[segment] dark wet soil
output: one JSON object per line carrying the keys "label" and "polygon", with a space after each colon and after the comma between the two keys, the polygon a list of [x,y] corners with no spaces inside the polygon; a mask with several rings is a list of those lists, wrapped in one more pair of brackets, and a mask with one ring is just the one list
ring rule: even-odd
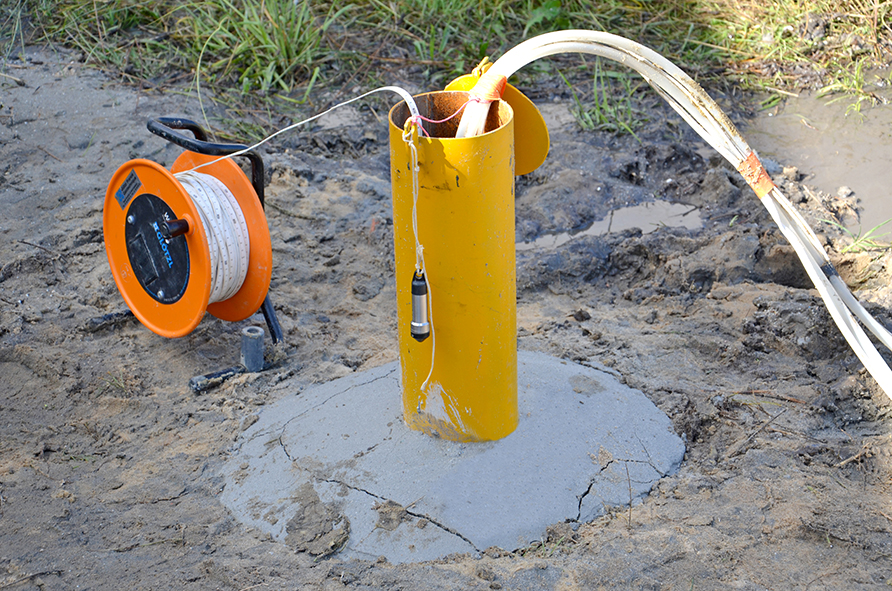
{"label": "dark wet soil", "polygon": [[[111,173],[128,158],[145,157],[169,166],[180,151],[145,131],[146,118],[174,114],[201,119],[195,98],[124,88],[58,51],[30,47],[27,61],[11,63],[8,72],[23,83],[0,77],[0,380],[0,589],[769,589],[883,589],[892,581],[892,437],[890,404],[837,331],[789,247],[738,175],[673,121],[647,127],[637,139],[577,130],[571,123],[552,124],[552,151],[543,167],[517,181],[517,242],[585,227],[616,208],[661,198],[699,208],[703,228],[659,228],[580,237],[554,249],[535,248],[517,253],[519,347],[610,367],[668,414],[689,448],[680,472],[663,480],[640,505],[611,508],[607,516],[577,529],[557,523],[531,548],[490,548],[481,556],[454,556],[422,565],[340,561],[336,552],[316,560],[305,550],[321,540],[305,538],[300,519],[291,526],[294,544],[275,542],[234,520],[216,498],[226,485],[219,467],[263,406],[300,387],[373,367],[398,358],[387,133],[383,118],[365,109],[340,122],[288,137],[268,147],[267,212],[275,259],[271,292],[287,343],[267,353],[275,365],[264,373],[239,376],[198,395],[187,387],[191,377],[237,364],[240,329],[263,319],[228,324],[207,316],[191,335],[170,341],[148,331],[129,315],[112,279],[103,246],[102,201]],[[880,320],[890,325],[889,257],[881,253],[837,254],[846,241],[821,221],[839,212],[838,198],[804,186],[780,161],[771,174],[826,241],[843,275]],[[551,121],[567,121],[565,101],[542,105]],[[399,517],[382,506],[382,524]],[[309,502],[304,522],[318,518]],[[331,536],[349,535],[348,523]]]}

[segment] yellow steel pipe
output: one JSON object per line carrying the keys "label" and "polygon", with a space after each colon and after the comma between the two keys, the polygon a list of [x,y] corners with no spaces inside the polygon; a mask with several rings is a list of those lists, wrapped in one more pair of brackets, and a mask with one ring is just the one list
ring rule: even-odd
{"label": "yellow steel pipe", "polygon": [[[470,138],[454,139],[459,117],[443,124],[423,124],[432,137],[415,137],[420,168],[417,207],[418,238],[423,247],[425,270],[428,282],[433,336],[419,343],[409,335],[412,316],[411,283],[416,261],[415,237],[412,226],[413,186],[410,148],[403,139],[403,126],[410,114],[404,102],[393,108],[389,116],[399,337],[404,417],[410,427],[430,435],[456,441],[493,441],[509,435],[517,426],[517,369],[514,181],[514,124],[512,108],[500,100],[491,110],[485,134]],[[415,97],[421,115],[437,120],[450,116],[467,101],[467,92],[436,92]],[[433,356],[432,373],[424,391],[422,387],[430,371]]]}

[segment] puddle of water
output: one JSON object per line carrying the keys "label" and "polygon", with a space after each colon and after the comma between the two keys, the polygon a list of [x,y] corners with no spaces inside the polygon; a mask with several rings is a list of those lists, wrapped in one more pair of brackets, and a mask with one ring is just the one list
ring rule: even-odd
{"label": "puddle of water", "polygon": [[599,235],[614,233],[633,228],[640,228],[643,233],[649,233],[660,227],[684,227],[690,229],[697,229],[703,226],[699,210],[688,205],[659,201],[616,209],[604,220],[596,221],[586,229],[572,233],[548,234],[530,242],[516,243],[516,250],[520,251],[541,248],[553,249],[577,237]]}
{"label": "puddle of water", "polygon": [[[839,187],[846,186],[852,189],[862,208],[860,226],[866,230],[892,218],[892,149],[892,107],[881,105],[873,108],[863,107],[862,114],[846,113],[850,100],[843,98],[832,104],[827,104],[833,97],[818,98],[813,95],[801,95],[797,98],[787,98],[780,108],[762,112],[742,131],[749,144],[761,155],[784,165],[797,166],[805,177],[804,182],[832,195],[836,195]],[[888,87],[874,89],[880,94],[892,95]],[[853,223],[851,229],[857,230],[860,223]]]}

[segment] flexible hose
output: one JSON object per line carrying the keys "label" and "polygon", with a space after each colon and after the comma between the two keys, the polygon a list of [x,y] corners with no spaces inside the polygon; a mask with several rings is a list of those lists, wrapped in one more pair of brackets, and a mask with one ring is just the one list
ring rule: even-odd
{"label": "flexible hose", "polygon": [[[510,50],[491,66],[485,75],[509,77],[522,67],[540,58],[561,53],[587,53],[610,59],[636,70],[700,136],[741,172],[792,246],[822,298],[831,316],[852,349],[886,394],[892,400],[892,371],[857,321],[855,316],[887,347],[892,349],[892,334],[864,309],[835,271],[817,237],[802,216],[771,181],[755,154],[739,132],[716,104],[699,85],[680,69],[658,53],[631,40],[604,32],[571,30],[545,34],[522,43]],[[464,109],[456,137],[471,137],[482,133],[490,103],[478,97]]]}
{"label": "flexible hose", "polygon": [[[790,220],[786,213],[779,210],[777,195],[772,199],[763,199],[762,202],[798,255],[806,271],[822,298],[835,323],[854,352],[888,396],[892,389],[892,372],[855,319],[846,304],[848,300],[857,302],[841,280],[836,285],[828,278],[819,262],[814,258],[794,221]],[[865,316],[870,315],[857,304]],[[783,196],[779,195],[780,199],[786,200]],[[872,323],[877,322],[871,317]]]}

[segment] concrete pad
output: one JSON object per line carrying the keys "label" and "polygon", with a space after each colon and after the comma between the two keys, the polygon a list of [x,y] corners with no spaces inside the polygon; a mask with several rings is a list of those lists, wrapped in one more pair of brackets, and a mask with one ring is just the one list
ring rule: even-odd
{"label": "concrete pad", "polygon": [[313,387],[263,409],[257,422],[242,435],[237,450],[224,466],[226,483],[220,499],[242,521],[299,550],[319,555],[338,553],[341,558],[374,559],[383,555],[394,563],[430,560],[454,553],[477,553],[493,545],[510,551],[544,538],[547,525],[586,522],[602,515],[607,507],[628,505],[632,501],[645,495],[660,478],[677,470],[686,449],[666,416],[641,393],[624,385],[608,373],[538,353],[518,352],[520,422],[516,432],[497,442],[457,443],[436,439],[409,429],[402,420],[398,362]]}

